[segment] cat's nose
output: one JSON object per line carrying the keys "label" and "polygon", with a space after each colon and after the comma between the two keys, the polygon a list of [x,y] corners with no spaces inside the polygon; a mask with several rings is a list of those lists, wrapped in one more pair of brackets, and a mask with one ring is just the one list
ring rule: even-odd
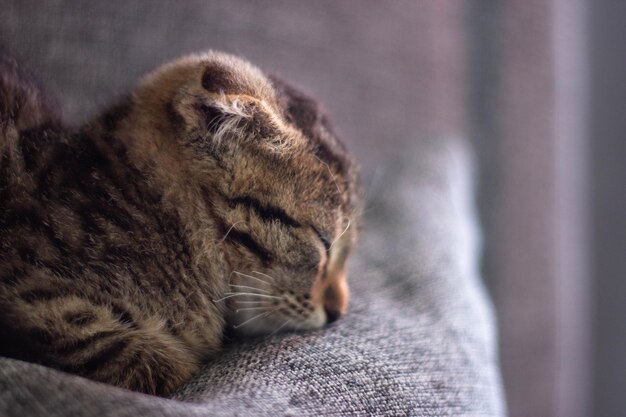
{"label": "cat's nose", "polygon": [[346,312],[348,303],[348,286],[345,278],[345,274],[343,274],[330,281],[324,292],[324,309],[326,313],[327,320],[327,324],[335,322]]}
{"label": "cat's nose", "polygon": [[326,324],[330,324],[336,321],[340,318],[341,314],[342,313],[337,310],[331,309],[329,309],[325,307],[326,317]]}

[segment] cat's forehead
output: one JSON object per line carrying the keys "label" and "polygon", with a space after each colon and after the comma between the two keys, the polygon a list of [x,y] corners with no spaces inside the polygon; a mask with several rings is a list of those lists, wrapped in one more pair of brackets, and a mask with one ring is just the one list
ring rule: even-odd
{"label": "cat's forehead", "polygon": [[225,144],[223,150],[230,146],[231,156],[236,155],[235,171],[238,175],[234,180],[241,189],[252,188],[258,193],[274,194],[286,200],[295,199],[291,204],[302,207],[316,205],[327,209],[339,205],[344,212],[351,211],[357,198],[355,185],[357,174],[356,168],[321,107],[317,102],[276,76],[269,76],[247,61],[228,54],[212,51],[204,54],[188,56],[166,65],[145,77],[135,94],[135,102],[142,108],[154,106],[161,108],[174,102],[174,109],[192,129],[192,143],[201,145],[202,149],[214,150]]}

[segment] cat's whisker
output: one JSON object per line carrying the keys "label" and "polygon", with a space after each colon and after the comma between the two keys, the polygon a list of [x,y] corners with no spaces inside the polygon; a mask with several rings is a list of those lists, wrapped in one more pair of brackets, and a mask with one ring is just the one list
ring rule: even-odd
{"label": "cat's whisker", "polygon": [[323,161],[316,155],[314,155],[315,158],[326,167],[338,191],[341,195],[341,191],[336,179],[335,176],[327,163]]}
{"label": "cat's whisker", "polygon": [[267,294],[272,294],[271,292],[260,288],[243,285],[233,284],[229,284],[230,287],[241,288],[243,288],[253,290],[260,291]]}
{"label": "cat's whisker", "polygon": [[348,218],[348,223],[346,227],[342,233],[329,245],[329,251],[335,243],[347,232],[351,224],[351,220],[352,219]]}
{"label": "cat's whisker", "polygon": [[246,221],[240,220],[242,221],[238,221],[232,224],[223,237],[220,241],[220,242],[224,242],[229,234],[236,225],[242,223],[246,223]]}
{"label": "cat's whisker", "polygon": [[253,273],[258,274],[265,277],[272,281],[269,282],[265,281],[257,277],[254,277],[250,275],[244,274],[244,276],[266,283],[268,285],[272,286],[280,291],[287,292],[283,288],[279,286],[275,283],[276,281],[274,278],[266,274],[259,271],[254,270],[250,272]]}
{"label": "cat's whisker", "polygon": [[285,320],[285,322],[274,330],[269,336],[272,336],[277,333],[288,324],[292,322],[292,320],[293,319],[289,318]]}
{"label": "cat's whisker", "polygon": [[270,311],[266,311],[255,316],[247,320],[242,323],[233,326],[234,329],[237,329],[245,325],[262,317],[264,317],[272,313],[277,310],[272,310]]}
{"label": "cat's whisker", "polygon": [[276,288],[277,289],[281,290],[279,287],[272,283],[262,280],[262,279],[251,276],[247,276],[248,278],[253,279],[260,282],[272,287]]}
{"label": "cat's whisker", "polygon": [[273,302],[272,301],[260,300],[255,301],[249,300],[235,300],[235,303],[242,304],[263,303],[267,305],[272,305]]}
{"label": "cat's whisker", "polygon": [[264,309],[262,310],[267,310],[267,307],[265,306],[260,306],[258,307],[247,307],[239,308],[235,310],[235,313],[239,313],[241,311],[257,310]]}
{"label": "cat's whisker", "polygon": [[240,296],[251,296],[261,298],[267,298],[281,300],[283,298],[276,296],[262,294],[254,293],[236,292],[238,293],[226,293],[225,296],[219,299],[215,300],[212,301],[215,302],[220,302],[233,297]]}
{"label": "cat's whisker", "polygon": [[[267,285],[276,287],[277,289],[281,289],[274,284],[263,280],[257,277],[252,276],[247,274],[242,273],[238,271],[233,271],[233,273],[237,274],[237,275],[252,279],[263,283]],[[256,271],[251,271],[254,272]]]}
{"label": "cat's whisker", "polygon": [[253,270],[252,273],[254,273],[258,274],[267,278],[273,283],[277,282],[276,281],[275,278],[272,277],[267,274],[263,273],[259,271]]}

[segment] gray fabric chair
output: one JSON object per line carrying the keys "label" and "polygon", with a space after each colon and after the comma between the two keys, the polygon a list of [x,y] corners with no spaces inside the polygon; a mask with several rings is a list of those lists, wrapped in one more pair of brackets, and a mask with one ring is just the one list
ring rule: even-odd
{"label": "gray fabric chair", "polygon": [[[140,75],[163,62],[189,52],[213,48],[241,54],[265,68],[277,72],[325,103],[334,121],[364,165],[368,201],[364,235],[351,264],[352,301],[348,316],[322,331],[229,343],[223,355],[209,362],[199,375],[170,399],[159,399],[125,391],[31,364],[0,358],[0,416],[105,416],[330,415],[500,416],[505,414],[496,350],[494,315],[478,274],[480,241],[473,205],[470,158],[465,141],[449,139],[448,133],[459,131],[462,116],[457,97],[446,93],[458,75],[453,64],[448,75],[432,72],[432,58],[441,52],[426,49],[432,39],[432,27],[452,19],[443,6],[418,6],[411,2],[354,10],[354,2],[215,2],[159,0],[148,3],[130,2],[49,1],[44,6],[35,1],[0,2],[0,40],[24,65],[28,66],[60,97],[69,121],[82,123],[115,97],[129,90]],[[435,132],[439,140],[417,140]],[[392,153],[404,153],[402,159],[389,159]]]}

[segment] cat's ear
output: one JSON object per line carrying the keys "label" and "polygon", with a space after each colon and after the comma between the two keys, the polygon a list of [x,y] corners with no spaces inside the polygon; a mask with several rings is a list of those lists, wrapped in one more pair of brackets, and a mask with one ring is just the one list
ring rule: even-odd
{"label": "cat's ear", "polygon": [[238,82],[236,73],[232,69],[216,64],[209,64],[205,66],[202,76],[201,83],[203,89],[211,93],[227,92],[230,94],[245,94],[250,95],[251,92],[247,90],[246,86],[240,81]]}
{"label": "cat's ear", "polygon": [[207,65],[203,71],[200,84],[181,91],[174,103],[174,110],[181,117],[187,131],[199,134],[208,140],[222,140],[226,138],[247,138],[253,135],[263,137],[270,136],[272,123],[261,100],[254,96],[254,91],[231,69],[218,65]]}

